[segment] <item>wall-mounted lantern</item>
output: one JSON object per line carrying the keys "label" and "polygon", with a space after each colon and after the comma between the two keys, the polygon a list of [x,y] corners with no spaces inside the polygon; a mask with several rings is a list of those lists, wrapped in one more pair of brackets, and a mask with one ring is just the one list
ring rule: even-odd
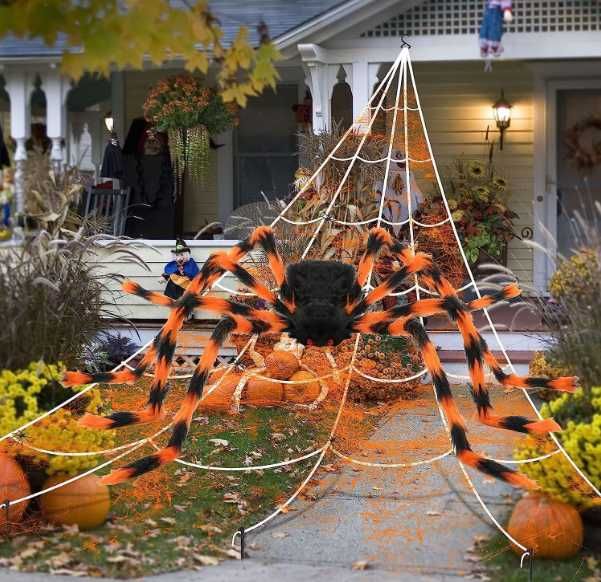
{"label": "wall-mounted lantern", "polygon": [[500,133],[500,149],[503,150],[504,137],[504,133],[511,125],[512,105],[506,100],[503,89],[501,91],[501,97],[493,104],[493,112],[497,127]]}

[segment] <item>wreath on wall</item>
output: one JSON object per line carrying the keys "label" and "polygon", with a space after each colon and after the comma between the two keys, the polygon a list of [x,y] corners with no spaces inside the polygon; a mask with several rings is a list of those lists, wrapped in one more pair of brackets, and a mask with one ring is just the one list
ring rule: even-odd
{"label": "wreath on wall", "polygon": [[583,135],[587,132],[592,130],[601,132],[601,116],[591,116],[576,124],[566,132],[566,144],[568,148],[567,158],[576,163],[577,167],[582,170],[590,170],[601,163],[601,139],[596,141],[593,138],[592,145],[587,147],[583,142]]}

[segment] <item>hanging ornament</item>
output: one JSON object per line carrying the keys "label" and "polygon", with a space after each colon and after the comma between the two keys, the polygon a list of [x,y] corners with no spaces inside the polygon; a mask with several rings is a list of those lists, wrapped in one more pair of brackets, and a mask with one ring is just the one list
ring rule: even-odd
{"label": "hanging ornament", "polygon": [[144,115],[157,131],[168,132],[169,144],[178,194],[181,193],[185,173],[189,175],[194,182],[203,182],[208,174],[209,166],[210,137],[222,132],[236,124],[236,107],[228,103],[224,103],[220,95],[211,89],[204,86],[201,80],[188,74],[183,74],[159,81],[150,91],[144,104]]}
{"label": "hanging ornament", "polygon": [[481,57],[486,59],[485,71],[492,71],[492,59],[501,56],[504,50],[501,42],[504,31],[504,23],[512,21],[512,0],[486,0],[486,5],[479,33],[479,40]]}

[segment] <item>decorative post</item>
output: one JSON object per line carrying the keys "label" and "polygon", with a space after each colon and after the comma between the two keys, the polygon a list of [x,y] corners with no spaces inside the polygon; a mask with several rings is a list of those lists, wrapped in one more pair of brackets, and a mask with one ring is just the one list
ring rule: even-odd
{"label": "decorative post", "polygon": [[54,171],[58,173],[62,171],[64,161],[63,150],[63,129],[66,124],[66,96],[70,87],[66,78],[62,77],[56,68],[56,64],[52,63],[49,70],[41,75],[42,82],[42,86],[46,96],[46,115],[47,135],[52,141],[52,146],[50,157]]}
{"label": "decorative post", "polygon": [[29,73],[23,69],[5,67],[4,75],[6,82],[5,88],[10,98],[11,137],[16,141],[14,186],[15,190],[15,209],[17,221],[24,215],[25,207],[25,192],[24,181],[25,163],[27,158],[26,141],[30,133],[30,98],[33,87]]}
{"label": "decorative post", "polygon": [[369,100],[369,84],[368,65],[367,60],[361,60],[352,62],[352,72],[351,85],[353,96],[353,117],[356,123],[367,128],[369,121],[369,116],[362,115]]}
{"label": "decorative post", "polygon": [[329,113],[330,109],[329,104],[330,92],[327,87],[327,64],[325,64],[324,53],[322,49],[318,45],[312,44],[299,44],[298,48],[307,73],[306,82],[311,91],[313,112],[313,132],[316,133],[327,130],[329,126]]}

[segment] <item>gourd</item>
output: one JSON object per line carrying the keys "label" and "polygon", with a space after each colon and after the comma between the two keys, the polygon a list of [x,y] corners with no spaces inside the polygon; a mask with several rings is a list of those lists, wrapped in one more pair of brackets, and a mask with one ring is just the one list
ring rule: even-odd
{"label": "gourd", "polygon": [[[534,553],[535,558],[565,559],[576,555],[582,547],[583,539],[583,524],[579,512],[572,506],[542,494],[528,494],[519,501],[515,506],[508,525],[508,531],[515,539]],[[512,543],[512,550],[521,555],[524,551]]]}
{"label": "gourd", "polygon": [[[30,494],[31,490],[25,474],[18,463],[10,456],[4,453],[0,453],[0,503],[17,500]],[[6,525],[8,516],[8,523],[16,523],[21,520],[29,502],[22,502],[14,505],[9,504],[8,513],[5,508],[0,510],[0,526]]]}
{"label": "gourd", "polygon": [[[101,525],[106,521],[110,507],[110,496],[108,487],[102,483],[98,476],[90,474],[42,495],[40,501],[40,505],[43,517],[52,523],[62,525],[77,525],[81,530],[92,529]],[[43,489],[51,487],[68,479],[66,475],[56,475],[49,478],[44,484]]]}
{"label": "gourd", "polygon": [[[241,373],[230,372],[223,378],[223,373],[219,373],[219,378],[215,380],[214,384],[205,386],[203,397],[198,407],[202,410],[213,410],[226,411],[230,409],[236,387],[241,378]],[[212,391],[213,386],[218,383],[217,387]],[[214,380],[212,375],[211,380]]]}
{"label": "gourd", "polygon": [[281,403],[284,396],[284,389],[281,383],[267,380],[261,378],[253,377],[247,383],[243,400],[247,404],[259,406],[267,406]]}
{"label": "gourd", "polygon": [[302,383],[288,384],[284,384],[284,400],[294,403],[309,403],[315,401],[321,393],[321,388],[318,381],[310,382],[305,381],[315,379],[314,375],[307,371],[302,370],[293,374],[289,379],[291,381],[303,381]]}
{"label": "gourd", "polygon": [[298,359],[293,353],[287,351],[275,350],[265,358],[266,373],[265,375],[271,378],[281,380],[287,380],[298,370],[300,365]]}

